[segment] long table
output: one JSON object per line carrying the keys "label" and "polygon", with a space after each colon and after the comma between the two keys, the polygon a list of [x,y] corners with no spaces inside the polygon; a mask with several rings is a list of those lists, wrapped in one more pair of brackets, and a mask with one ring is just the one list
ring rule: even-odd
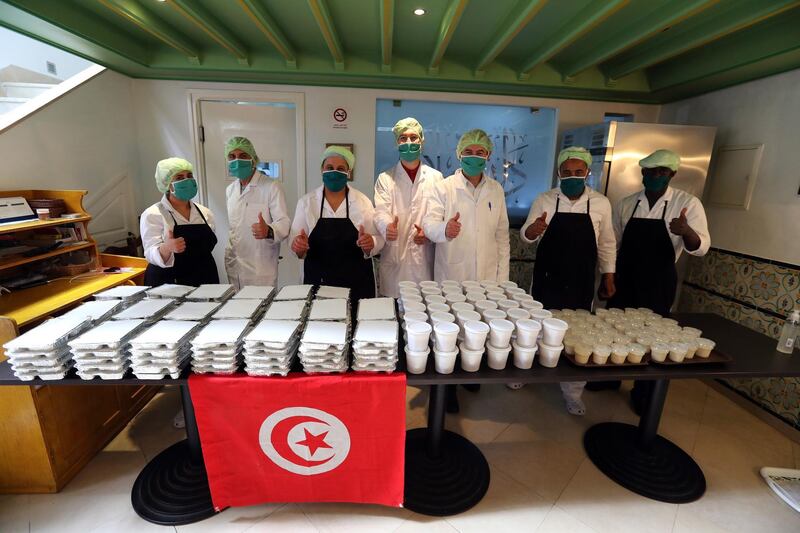
{"label": "long table", "polygon": [[[778,353],[774,339],[713,314],[678,314],[675,318],[683,325],[697,327],[717,343],[716,349],[733,360],[725,363],[664,366],[655,364],[633,367],[586,368],[572,365],[562,357],[556,368],[544,368],[535,363],[531,370],[516,369],[510,362],[505,370],[493,370],[483,365],[478,372],[465,372],[458,368],[451,374],[444,375],[434,372],[432,357],[425,374],[407,374],[408,385],[430,388],[427,428],[408,430],[406,441],[405,507],[422,514],[444,516],[460,513],[477,504],[488,490],[490,475],[488,463],[478,448],[466,438],[445,429],[445,386],[460,384],[537,383],[639,379],[654,381],[648,405],[637,426],[619,423],[599,423],[588,429],[584,437],[584,445],[591,461],[611,479],[634,492],[653,499],[675,503],[693,502],[704,494],[706,484],[701,469],[687,453],[657,433],[670,379],[782,377],[800,377],[800,357]],[[148,521],[170,526],[195,522],[215,514],[211,501],[188,385],[188,374],[174,380],[142,380],[129,376],[121,380],[83,381],[74,376],[58,381],[33,383],[37,384],[87,386],[112,384],[131,385],[180,385],[186,421],[187,439],[172,446],[154,458],[139,475],[132,490],[132,503],[137,513]],[[0,386],[27,384],[13,376],[8,362],[0,363]]]}

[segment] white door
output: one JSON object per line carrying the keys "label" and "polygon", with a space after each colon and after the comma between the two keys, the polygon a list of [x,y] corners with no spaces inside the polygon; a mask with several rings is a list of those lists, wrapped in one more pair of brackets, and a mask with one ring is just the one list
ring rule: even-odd
{"label": "white door", "polygon": [[[198,124],[201,128],[200,141],[203,170],[201,181],[204,186],[201,196],[215,215],[219,242],[213,253],[222,281],[227,279],[224,266],[224,251],[227,245],[229,233],[225,189],[235,178],[227,177],[224,147],[228,139],[234,136],[245,136],[251,140],[262,164],[269,163],[269,172],[277,175],[274,179],[279,180],[285,192],[288,212],[291,219],[300,194],[298,175],[297,116],[298,110],[294,102],[256,102],[235,100],[201,99],[199,103]],[[278,285],[297,284],[300,278],[300,261],[290,252],[288,239],[282,243],[278,271]]]}

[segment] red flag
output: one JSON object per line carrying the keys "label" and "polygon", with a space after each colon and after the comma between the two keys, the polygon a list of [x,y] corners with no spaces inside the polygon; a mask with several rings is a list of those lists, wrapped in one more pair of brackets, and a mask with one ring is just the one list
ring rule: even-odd
{"label": "red flag", "polygon": [[189,381],[213,503],[217,509],[271,502],[351,502],[401,506],[403,499],[405,424],[405,374],[351,374],[337,375],[291,375],[287,377],[236,377],[192,375]]}

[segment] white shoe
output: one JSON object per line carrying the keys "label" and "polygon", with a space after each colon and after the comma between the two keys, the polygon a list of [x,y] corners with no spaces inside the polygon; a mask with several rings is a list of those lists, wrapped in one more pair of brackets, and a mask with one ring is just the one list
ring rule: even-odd
{"label": "white shoe", "polygon": [[185,421],[184,412],[181,410],[173,419],[173,424],[174,428],[179,429],[184,429],[185,427]]}
{"label": "white shoe", "polygon": [[514,390],[518,390],[524,387],[524,383],[506,383],[506,387],[509,389]]}
{"label": "white shoe", "polygon": [[573,415],[577,416],[581,416],[585,415],[586,411],[585,405],[580,398],[576,398],[564,397],[565,404],[568,412]]}

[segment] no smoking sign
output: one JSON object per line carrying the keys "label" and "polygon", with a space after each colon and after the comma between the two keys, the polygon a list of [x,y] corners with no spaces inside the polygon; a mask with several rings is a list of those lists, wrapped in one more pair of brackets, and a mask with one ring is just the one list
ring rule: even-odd
{"label": "no smoking sign", "polygon": [[348,115],[346,110],[343,108],[338,108],[334,110],[333,117],[335,121],[339,123],[343,123],[347,119]]}

